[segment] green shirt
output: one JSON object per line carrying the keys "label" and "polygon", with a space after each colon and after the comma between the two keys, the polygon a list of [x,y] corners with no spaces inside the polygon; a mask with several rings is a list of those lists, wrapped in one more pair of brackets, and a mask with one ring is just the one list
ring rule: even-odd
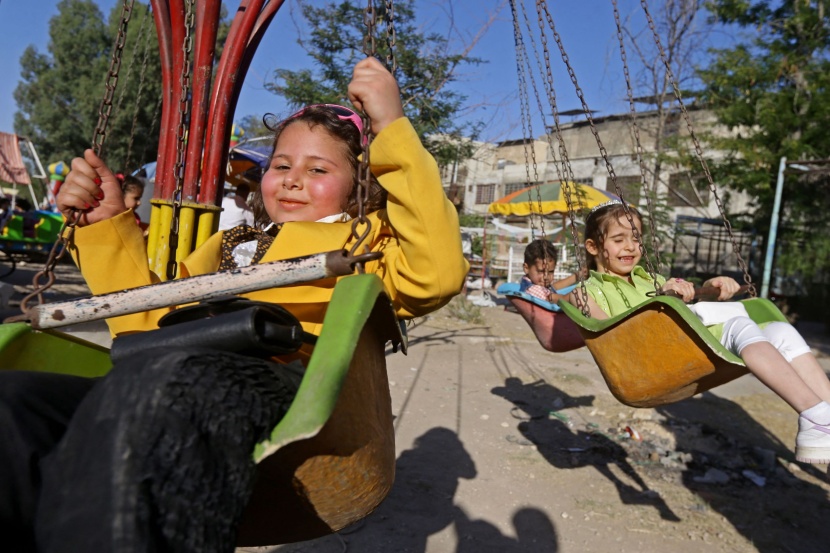
{"label": "green shirt", "polygon": [[[633,285],[623,278],[618,276],[591,271],[590,277],[586,282],[587,291],[590,296],[605,313],[612,317],[628,310],[650,299],[647,293],[656,291],[653,279],[643,267],[637,265],[631,273]],[[657,274],[658,287],[665,283],[665,278]]]}
{"label": "green shirt", "polygon": [[[585,281],[587,291],[590,296],[605,313],[612,317],[624,312],[646,301],[650,298],[647,294],[655,291],[654,281],[645,269],[637,265],[631,273],[632,284],[622,277],[591,271],[590,278]],[[710,333],[720,340],[723,333],[723,323],[707,326]],[[666,280],[663,276],[658,274],[656,277],[658,285],[662,287]]]}

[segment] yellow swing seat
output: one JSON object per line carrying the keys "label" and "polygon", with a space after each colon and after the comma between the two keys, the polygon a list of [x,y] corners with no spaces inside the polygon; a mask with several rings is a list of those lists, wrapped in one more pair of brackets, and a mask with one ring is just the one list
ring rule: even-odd
{"label": "yellow swing seat", "polygon": [[[324,323],[297,394],[285,416],[272,431],[269,439],[257,445],[254,456],[258,466],[255,488],[239,529],[238,546],[263,546],[306,540],[337,531],[363,518],[378,506],[391,488],[394,479],[395,451],[390,397],[386,372],[385,348],[388,341],[405,346],[405,341],[381,281],[375,274],[349,276],[338,281],[324,319]],[[53,371],[87,377],[103,376],[111,369],[111,362],[107,349],[54,330],[39,331],[24,323],[0,324],[0,365],[2,369]]]}
{"label": "yellow swing seat", "polygon": [[[563,312],[576,324],[614,397],[624,404],[634,407],[653,407],[677,402],[735,379],[749,372],[742,360],[727,350],[680,299],[666,296],[656,296],[648,301],[612,318],[602,320],[585,317],[577,307],[565,302],[558,302]],[[742,301],[751,319],[757,323],[780,321],[786,322],[786,318],[771,301],[760,297]]]}

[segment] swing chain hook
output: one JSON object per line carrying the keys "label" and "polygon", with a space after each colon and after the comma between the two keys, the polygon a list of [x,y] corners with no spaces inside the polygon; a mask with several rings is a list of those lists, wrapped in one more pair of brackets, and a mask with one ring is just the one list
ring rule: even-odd
{"label": "swing chain hook", "polygon": [[[365,271],[365,262],[375,258],[368,255],[369,247],[364,244],[371,231],[372,223],[366,216],[366,206],[371,197],[372,183],[372,177],[370,159],[370,147],[373,140],[373,135],[370,116],[363,110],[360,114],[363,126],[361,133],[362,155],[359,161],[357,173],[357,182],[355,193],[358,209],[357,217],[353,220],[351,233],[355,241],[349,251],[349,255],[354,258],[357,271],[362,275]],[[376,19],[377,13],[372,0],[368,0],[363,12],[363,19],[366,30],[363,42],[363,51],[366,56],[373,57],[377,55],[375,36]],[[394,9],[392,0],[387,0],[385,12],[386,26],[386,41],[389,51],[387,55],[387,65],[393,76],[398,64],[394,54],[394,48],[396,41],[394,26]],[[365,253],[358,253],[362,246]],[[359,230],[359,225],[363,225],[363,230]]]}

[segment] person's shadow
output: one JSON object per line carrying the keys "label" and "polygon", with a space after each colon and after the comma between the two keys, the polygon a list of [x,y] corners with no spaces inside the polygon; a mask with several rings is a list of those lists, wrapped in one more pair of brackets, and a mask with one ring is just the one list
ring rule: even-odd
{"label": "person's shadow", "polygon": [[[796,464],[801,468],[791,469],[795,459],[792,444],[785,444],[754,419],[738,404],[708,392],[678,403],[656,408],[666,419],[664,427],[672,431],[676,441],[676,450],[692,456],[682,473],[682,481],[687,488],[701,499],[699,508],[713,510],[721,515],[761,553],[770,553],[783,551],[804,552],[826,551],[830,549],[830,503],[827,490],[809,481],[808,474],[820,480],[826,479],[823,465]],[[796,425],[796,414],[792,412],[792,424]]]}
{"label": "person's shadow", "polygon": [[529,507],[517,510],[514,514],[512,520],[516,534],[516,539],[504,535],[492,524],[483,520],[470,520],[462,509],[458,508],[455,518],[455,527],[457,538],[456,553],[556,553],[559,549],[555,528],[546,513],[538,509]]}
{"label": "person's shadow", "polygon": [[556,553],[557,549],[556,536],[553,524],[543,512],[528,508],[518,510],[513,517],[517,538],[505,537],[495,525],[483,520],[472,520],[462,508],[456,505],[454,500],[460,479],[474,479],[477,474],[475,463],[454,431],[436,426],[416,439],[412,448],[401,453],[397,460],[395,483],[385,501],[366,519],[342,531],[339,536],[330,536],[293,546],[279,547],[276,551],[328,551],[343,550],[337,540],[343,540],[348,550],[364,553],[426,553],[429,538],[451,527],[457,537],[456,552]]}
{"label": "person's shadow", "polygon": [[[510,377],[505,380],[505,385],[491,390],[493,394],[504,398],[514,404],[513,415],[524,420],[516,426],[524,438],[536,446],[540,454],[553,466],[560,469],[567,469],[591,466],[616,486],[621,502],[628,505],[652,505],[664,520],[675,521],[680,520],[659,495],[650,489],[628,460],[628,454],[625,449],[612,439],[601,433],[572,430],[564,416],[554,416],[562,409],[593,404],[594,396],[572,397],[561,390],[543,381],[524,384],[519,378]],[[632,483],[625,482],[610,468],[615,464]]]}

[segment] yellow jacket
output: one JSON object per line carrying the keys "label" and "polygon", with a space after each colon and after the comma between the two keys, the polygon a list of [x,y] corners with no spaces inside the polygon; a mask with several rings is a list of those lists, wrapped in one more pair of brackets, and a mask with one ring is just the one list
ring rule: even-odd
{"label": "yellow jacket", "polygon": [[[367,215],[372,224],[372,231],[366,242],[372,251],[383,251],[383,258],[366,264],[366,272],[378,274],[400,318],[421,316],[438,309],[460,292],[469,267],[462,254],[460,231],[456,211],[444,194],[436,161],[423,147],[414,129],[406,118],[400,118],[384,129],[372,143],[370,158],[373,172],[388,192],[387,208]],[[142,234],[130,211],[107,220],[77,229],[70,249],[93,294],[97,295],[159,282],[159,277],[150,271]],[[352,244],[351,223],[290,222],[285,224],[260,263],[347,248]],[[245,294],[247,298],[281,304],[298,318],[306,331],[318,334],[336,279],[332,278],[306,284],[283,287]],[[220,264],[221,232],[215,234],[179,264],[178,276],[183,277],[215,272]],[[162,309],[109,319],[108,324],[113,335],[156,328],[158,319],[169,310]]]}

